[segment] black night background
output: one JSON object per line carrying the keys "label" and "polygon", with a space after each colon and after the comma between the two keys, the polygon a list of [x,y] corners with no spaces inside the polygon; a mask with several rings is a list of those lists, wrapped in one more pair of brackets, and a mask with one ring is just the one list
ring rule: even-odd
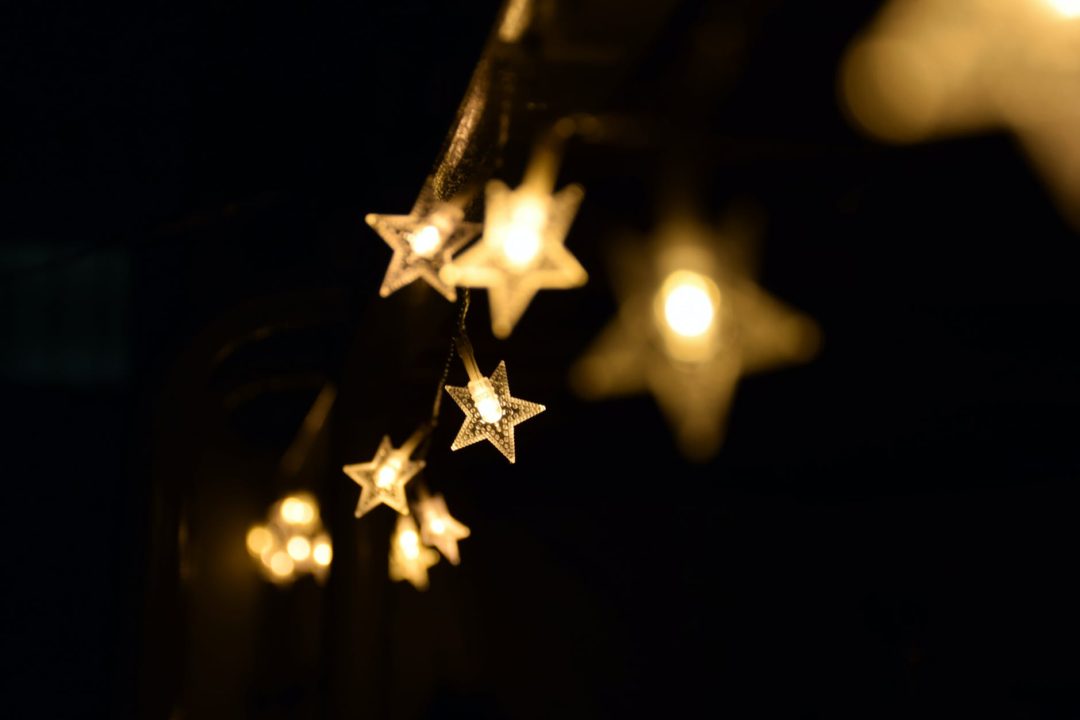
{"label": "black night background", "polygon": [[[590,273],[585,287],[539,293],[508,340],[492,337],[485,292],[473,291],[468,328],[485,372],[506,359],[514,392],[548,407],[518,430],[514,466],[487,445],[449,451],[462,413],[447,399],[424,475],[471,531],[458,567],[439,562],[426,593],[387,578],[386,560],[395,514],[387,507],[355,520],[358,488],[339,468],[369,458],[384,433],[401,442],[428,413],[453,331],[456,307],[419,282],[383,300],[377,293],[391,251],[364,222],[366,212],[405,213],[435,162],[500,12],[497,1],[195,2],[184,3],[11,5],[0,22],[3,156],[0,377],[5,415],[4,673],[17,691],[9,717],[271,718],[444,717],[1080,718],[1080,597],[1075,582],[1080,465],[1080,240],[1015,140],[1002,129],[911,145],[882,144],[854,129],[837,97],[837,69],[846,46],[880,8],[875,1],[699,0],[540,2],[556,40],[536,31],[510,60],[517,104],[498,178],[518,182],[532,142],[553,117],[579,111],[608,120],[617,133],[568,141],[558,184],[581,182],[587,194],[565,243]],[[757,282],[821,325],[822,349],[811,362],[740,379],[721,452],[704,464],[685,461],[650,395],[587,403],[571,392],[567,372],[617,310],[609,259],[657,225],[661,205],[675,193],[715,225],[734,209],[755,218]],[[244,548],[244,534],[284,492],[313,492],[334,545],[333,567],[324,586],[307,577],[280,588],[263,581]],[[327,425],[294,473],[280,466],[317,394],[330,382],[338,394]],[[456,359],[449,380],[467,379]]]}

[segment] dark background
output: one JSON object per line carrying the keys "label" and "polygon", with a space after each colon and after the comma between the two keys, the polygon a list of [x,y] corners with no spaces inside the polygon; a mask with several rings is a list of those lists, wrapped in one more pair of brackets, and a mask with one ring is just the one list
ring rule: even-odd
{"label": "dark background", "polygon": [[[876,11],[876,2],[594,2],[552,6],[567,63],[531,61],[551,40],[540,32],[517,58],[519,103],[535,100],[507,150],[503,178],[516,183],[533,132],[578,96],[632,128],[617,139],[571,142],[561,178],[588,188],[568,243],[592,274],[585,289],[539,294],[509,341],[492,340],[482,293],[468,318],[483,370],[505,358],[515,395],[547,404],[547,412],[519,428],[515,467],[484,446],[449,453],[459,414],[447,404],[426,479],[473,530],[458,568],[440,562],[424,595],[384,577],[391,512],[353,520],[356,488],[337,468],[370,457],[384,432],[400,442],[427,414],[452,328],[453,306],[419,286],[382,301],[376,292],[390,252],[362,222],[364,212],[405,212],[434,161],[497,14],[497,2],[192,3],[129,7],[22,5],[0,23],[3,111],[2,388],[6,418],[4,673],[19,689],[22,717],[497,717],[675,715],[746,717],[1080,717],[1075,511],[1080,453],[1080,351],[1075,341],[1080,247],[1012,139],[1003,132],[900,148],[878,145],[849,128],[835,97],[835,73],[843,48]],[[627,234],[648,232],[675,177],[683,179],[705,218],[718,220],[733,203],[752,204],[765,219],[759,261],[762,286],[820,321],[826,342],[814,363],[742,381],[722,454],[703,466],[683,462],[651,397],[585,405],[566,389],[566,371],[615,310],[605,259]],[[331,581],[279,589],[261,584],[242,548],[243,531],[293,486],[316,491],[336,547]],[[329,381],[340,390],[331,423],[301,474],[285,477],[275,470],[315,395]],[[565,72],[578,61],[596,72]]]}

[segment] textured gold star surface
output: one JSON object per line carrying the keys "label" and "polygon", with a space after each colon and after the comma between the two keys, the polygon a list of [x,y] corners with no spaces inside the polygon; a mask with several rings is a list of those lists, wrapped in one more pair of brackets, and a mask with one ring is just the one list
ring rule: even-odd
{"label": "textured gold star surface", "polygon": [[739,379],[743,375],[809,359],[818,345],[818,330],[813,321],[782,304],[751,281],[740,268],[736,253],[725,253],[698,228],[680,224],[641,255],[624,255],[620,287],[620,312],[572,369],[571,380],[579,394],[595,399],[650,392],[671,425],[681,450],[691,459],[702,460],[714,455],[723,440],[727,414]]}
{"label": "textured gold star surface", "polygon": [[585,193],[579,185],[570,185],[553,194],[544,192],[531,185],[525,185],[513,190],[499,180],[492,180],[486,186],[486,206],[483,238],[443,268],[442,277],[448,284],[488,289],[493,334],[501,338],[507,337],[537,293],[544,289],[565,289],[583,285],[587,280],[587,273],[563,242]]}
{"label": "textured gold star surface", "polygon": [[407,580],[418,590],[425,590],[429,587],[428,569],[438,562],[439,555],[436,551],[421,544],[416,524],[411,517],[399,516],[392,540],[389,558],[389,575],[393,581]]}
{"label": "textured gold star surface", "polygon": [[1080,4],[1076,0],[892,0],[849,47],[840,72],[841,95],[853,120],[870,134],[895,142],[913,142],[1001,127],[1013,130],[1054,191],[1061,209],[1074,224],[1080,225],[1080,106]]}
{"label": "textured gold star surface", "polygon": [[420,278],[452,302],[457,298],[454,286],[440,278],[440,270],[448,263],[456,252],[479,235],[482,224],[463,221],[463,211],[453,203],[436,201],[429,178],[408,215],[367,214],[365,220],[394,251],[380,289],[380,295],[385,297]]}
{"label": "textured gold star surface", "polygon": [[448,511],[443,496],[438,494],[433,496],[422,493],[416,505],[416,514],[420,519],[421,537],[425,545],[436,547],[451,564],[459,565],[459,556],[458,541],[470,536],[469,528],[451,516]]}
{"label": "textured gold star surface", "polygon": [[457,450],[485,439],[489,441],[512,463],[516,462],[514,427],[544,411],[545,407],[539,404],[512,397],[509,390],[506,367],[503,360],[488,379],[498,401],[499,418],[493,421],[486,420],[478,407],[472,389],[468,387],[445,386],[446,390],[465,414],[464,422],[451,446],[452,450]]}
{"label": "textured gold star surface", "polygon": [[378,505],[385,504],[403,515],[407,515],[409,510],[405,492],[405,485],[426,465],[424,460],[411,460],[406,453],[393,447],[389,436],[384,436],[372,460],[368,462],[343,466],[343,471],[361,487],[361,494],[355,512],[356,517],[362,516]]}

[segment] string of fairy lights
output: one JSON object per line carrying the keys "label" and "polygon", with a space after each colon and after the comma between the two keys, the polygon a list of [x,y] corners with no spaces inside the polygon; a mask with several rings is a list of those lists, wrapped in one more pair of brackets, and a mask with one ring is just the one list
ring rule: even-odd
{"label": "string of fairy lights", "polygon": [[[586,284],[588,274],[565,243],[585,193],[578,183],[555,190],[565,144],[586,125],[595,130],[602,120],[574,113],[553,122],[536,143],[519,186],[491,177],[501,164],[475,160],[499,155],[506,144],[512,93],[495,98],[507,77],[484,51],[442,155],[407,215],[368,214],[365,221],[393,251],[378,294],[385,298],[420,279],[450,302],[460,302],[457,322],[429,416],[399,447],[384,435],[372,459],[344,466],[343,472],[361,488],[355,515],[360,519],[382,504],[399,513],[388,560],[390,577],[426,589],[429,568],[443,557],[456,566],[468,528],[452,516],[442,495],[432,495],[418,478],[425,467],[445,392],[465,415],[450,448],[456,451],[486,440],[511,463],[516,463],[515,427],[545,410],[543,405],[512,396],[504,360],[485,376],[465,328],[472,290],[487,290],[492,334],[507,339],[540,291],[573,289]],[[748,250],[754,232],[733,213],[717,227],[689,213],[669,209],[649,241],[624,244],[612,264],[619,312],[570,370],[571,386],[589,400],[649,392],[671,426],[677,446],[690,460],[706,460],[718,452],[738,380],[743,375],[810,360],[821,344],[816,322],[770,295],[754,281]],[[967,0],[955,8],[944,0],[913,0],[902,14],[892,3],[852,47],[840,73],[842,97],[858,126],[888,140],[910,142],[995,121],[1012,126],[1055,183],[1065,214],[1079,218],[1078,141],[1059,132],[1080,117],[1080,103],[1056,89],[1080,76],[1080,0],[1032,0],[1022,3]],[[298,493],[273,505],[268,523],[250,530],[247,545],[269,578],[278,582],[304,572],[323,577],[333,555],[313,498]],[[508,0],[488,49],[511,46],[524,36],[535,16],[532,0]],[[465,386],[447,385],[455,355],[468,375]],[[937,75],[920,75],[918,61],[931,55],[941,61]],[[476,191],[484,179],[482,222],[471,221]],[[480,131],[493,112],[498,132],[485,141]],[[1006,70],[994,61],[1000,50],[1019,60]],[[1054,40],[1045,47],[1019,41],[1036,35]],[[974,66],[987,82],[967,83],[964,79]],[[966,18],[984,31],[967,33]]]}

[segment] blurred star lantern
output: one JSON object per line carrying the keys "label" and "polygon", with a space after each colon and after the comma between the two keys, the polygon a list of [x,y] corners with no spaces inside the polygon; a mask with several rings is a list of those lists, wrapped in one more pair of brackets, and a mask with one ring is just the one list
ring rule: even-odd
{"label": "blurred star lantern", "polygon": [[249,553],[257,562],[257,567],[268,580],[277,584],[289,584],[304,574],[311,574],[320,582],[324,581],[332,560],[332,547],[329,537],[323,528],[319,515],[318,505],[312,496],[306,493],[295,493],[284,498],[272,505],[266,524],[253,526],[247,533],[246,542]]}
{"label": "blurred star lantern", "polygon": [[616,270],[620,312],[572,369],[571,380],[580,395],[596,399],[650,391],[671,425],[681,450],[687,457],[702,461],[715,453],[722,442],[727,416],[738,379],[743,375],[809,359],[819,343],[817,324],[768,295],[750,279],[738,254],[740,240],[737,235],[721,240],[689,220],[670,221],[641,257],[624,250]]}
{"label": "blurred star lantern", "polygon": [[389,560],[389,575],[393,581],[407,580],[418,590],[425,590],[429,587],[428,569],[439,561],[439,553],[421,543],[421,537],[414,520],[409,516],[402,515],[398,517],[396,528],[392,537]]}
{"label": "blurred star lantern", "polygon": [[892,142],[912,142],[999,127],[1012,129],[1055,191],[1061,210],[1080,226],[1080,96],[1080,0],[893,0],[851,46],[841,67],[841,96],[854,121],[869,133]]}
{"label": "blurred star lantern", "polygon": [[532,158],[521,185],[513,189],[497,179],[490,181],[486,187],[485,220],[482,239],[442,268],[441,278],[448,284],[487,289],[494,336],[507,338],[536,294],[542,289],[566,289],[581,286],[587,281],[587,272],[563,244],[584,195],[583,189],[574,183],[554,192],[559,158],[559,143],[572,129],[572,124],[557,126],[551,137],[539,145]]}

